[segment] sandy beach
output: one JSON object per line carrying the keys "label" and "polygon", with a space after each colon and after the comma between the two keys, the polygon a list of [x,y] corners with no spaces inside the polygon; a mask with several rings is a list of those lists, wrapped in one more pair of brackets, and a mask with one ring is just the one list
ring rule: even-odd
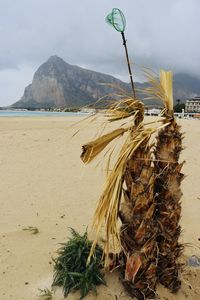
{"label": "sandy beach", "polygon": [[[38,299],[39,289],[50,288],[52,282],[53,268],[52,258],[59,247],[59,243],[66,241],[69,234],[68,227],[72,227],[83,233],[91,220],[104,183],[105,176],[102,164],[96,167],[98,161],[86,166],[80,161],[81,146],[94,138],[102,120],[84,126],[80,122],[78,126],[69,127],[80,120],[80,117],[24,117],[2,118],[0,120],[0,209],[1,213],[0,222],[0,300],[34,300]],[[186,258],[192,255],[200,256],[200,224],[199,220],[200,210],[200,161],[199,157],[200,145],[200,120],[179,120],[185,134],[183,151],[181,159],[186,161],[184,168],[185,178],[182,185],[183,196],[182,201],[182,217],[181,222],[182,230],[181,241],[186,244],[184,254]],[[159,286],[158,292],[161,299],[170,300],[175,299],[180,300],[189,299],[196,300],[200,299],[200,268],[186,267],[182,277],[182,287],[176,296]],[[97,299],[112,300],[129,299],[123,290],[116,273],[106,276],[108,287],[99,286]],[[30,226],[38,227],[39,233],[34,235],[24,229]],[[52,298],[58,300],[63,299],[63,295],[59,292]],[[70,295],[67,299],[72,300],[78,299],[77,294]],[[71,138],[78,128],[82,128],[80,133]],[[95,295],[91,294],[84,299],[95,299]]]}

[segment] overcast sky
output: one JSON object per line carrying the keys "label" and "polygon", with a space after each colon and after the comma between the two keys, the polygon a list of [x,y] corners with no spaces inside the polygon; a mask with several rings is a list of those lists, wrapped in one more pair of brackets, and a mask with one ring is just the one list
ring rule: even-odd
{"label": "overcast sky", "polygon": [[130,56],[136,76],[137,80],[141,80],[140,67],[145,66],[155,69],[162,68],[171,69],[175,72],[183,72],[200,77],[200,27],[199,23],[200,13],[200,0],[115,0],[0,0],[0,106],[10,104],[20,99],[23,93],[25,86],[31,83],[33,75],[37,68],[52,55],[57,55],[63,58],[66,62],[97,71],[110,74],[128,82],[127,68],[120,34],[105,23],[105,16],[115,7],[120,8],[126,16],[127,24],[125,32]]}

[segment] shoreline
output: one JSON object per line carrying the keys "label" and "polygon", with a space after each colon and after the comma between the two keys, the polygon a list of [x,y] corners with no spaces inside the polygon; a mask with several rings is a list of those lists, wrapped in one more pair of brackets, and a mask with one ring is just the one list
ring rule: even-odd
{"label": "shoreline", "polygon": [[64,117],[73,116],[84,116],[89,114],[85,112],[76,112],[52,111],[39,111],[35,110],[31,111],[27,110],[0,110],[0,118],[11,117],[41,117],[39,116],[45,117],[49,117],[47,116],[54,117],[59,117],[66,116]]}

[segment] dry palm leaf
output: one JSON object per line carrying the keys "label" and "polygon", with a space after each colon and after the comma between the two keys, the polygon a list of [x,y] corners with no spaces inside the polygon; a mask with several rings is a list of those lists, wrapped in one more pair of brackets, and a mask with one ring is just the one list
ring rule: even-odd
{"label": "dry palm leaf", "polygon": [[116,242],[120,242],[118,226],[117,224],[118,212],[121,198],[123,179],[124,174],[126,169],[127,163],[134,153],[138,148],[144,141],[148,141],[154,132],[156,132],[157,128],[147,128],[145,129],[141,126],[139,126],[136,131],[132,132],[130,131],[124,144],[122,148],[118,159],[106,182],[105,188],[101,196],[97,207],[95,213],[93,220],[93,227],[96,232],[96,236],[91,249],[90,258],[95,248],[100,231],[103,226],[105,227],[106,237],[106,242],[104,247],[105,259],[106,265],[109,252],[111,248],[115,248]]}
{"label": "dry palm leaf", "polygon": [[[108,118],[108,121],[116,121],[131,117],[134,119],[137,124],[143,120],[144,108],[143,103],[130,96],[116,101],[107,109],[105,114]],[[95,140],[88,143],[82,146],[82,151],[81,158],[84,163],[88,163],[92,161],[112,140],[122,135],[130,129],[133,130],[134,125],[132,125],[127,128],[120,128],[113,131],[109,133],[99,137]],[[121,97],[124,94],[120,94]],[[123,89],[122,91],[121,93],[123,93]]]}
{"label": "dry palm leaf", "polygon": [[110,107],[107,111],[107,116],[109,117],[109,121],[115,121],[131,117],[131,116],[135,118],[140,114],[140,119],[141,117],[140,123],[143,119],[144,111],[144,104],[137,99],[135,99],[132,97],[127,97],[120,100],[119,100],[112,105]]}
{"label": "dry palm leaf", "polygon": [[[84,163],[89,163],[114,139],[122,135],[126,132],[129,133],[127,137],[112,171],[107,179],[105,188],[102,194],[94,216],[93,226],[96,230],[96,236],[90,255],[91,258],[100,230],[104,224],[105,227],[106,235],[106,241],[104,251],[107,259],[108,257],[110,246],[115,247],[115,242],[120,240],[117,222],[120,199],[121,199],[122,187],[124,179],[123,177],[125,172],[128,160],[133,156],[133,154],[144,141],[148,142],[152,134],[158,130],[158,128],[146,128],[141,125],[136,126],[132,125],[127,128],[120,128],[113,131],[100,137],[95,140],[84,145],[81,157]],[[135,119],[140,123],[143,119],[144,105],[139,101],[131,97],[116,101],[106,112],[107,116],[109,116],[109,120],[115,121],[121,119],[132,116],[133,120]]]}
{"label": "dry palm leaf", "polygon": [[122,135],[127,131],[130,129],[128,128],[120,128],[113,131],[98,138],[97,139],[82,146],[82,150],[81,159],[82,159],[84,163],[88,163],[92,161],[112,140]]}
{"label": "dry palm leaf", "polygon": [[[106,113],[109,122],[127,119],[123,125],[128,121],[132,121],[132,125],[126,128],[120,128],[102,136],[91,142],[83,146],[82,160],[86,163],[90,162],[113,140],[126,132],[126,139],[123,145],[113,168],[107,178],[104,190],[101,196],[94,215],[92,227],[95,232],[95,236],[88,259],[88,263],[93,254],[101,229],[104,228],[105,232],[105,239],[104,250],[105,266],[109,265],[109,255],[110,251],[115,252],[117,245],[117,249],[121,248],[124,259],[124,263],[121,267],[124,277],[123,284],[135,295],[140,299],[142,294],[146,297],[155,296],[156,276],[156,265],[158,253],[157,248],[157,243],[155,239],[156,233],[154,226],[154,216],[156,207],[154,199],[154,181],[155,177],[153,173],[152,160],[152,148],[149,142],[152,135],[159,129],[168,125],[167,123],[160,127],[149,128],[150,123],[147,128],[142,122],[144,115],[144,104],[138,100],[131,96],[127,95],[123,98],[120,90],[117,96],[118,100],[112,104]],[[165,102],[170,103],[170,89],[165,93],[167,78],[163,72],[162,85],[157,84],[156,79],[151,78],[155,84],[156,90],[160,97],[165,95]],[[126,192],[130,195],[129,200],[124,204],[125,210],[121,210],[122,206],[120,205],[123,189],[123,183],[127,188]],[[118,217],[120,217],[122,224],[121,229],[119,228]],[[109,166],[112,150],[111,150],[108,161]],[[171,109],[169,104],[168,111]]]}
{"label": "dry palm leaf", "polygon": [[150,71],[146,69],[145,74],[148,80],[148,86],[144,90],[140,90],[142,93],[147,95],[148,96],[144,98],[147,99],[158,99],[162,101],[165,107],[162,114],[163,116],[166,115],[173,117],[173,80],[172,82],[173,75],[171,71],[167,71],[161,70],[160,73],[160,79],[159,81],[159,77],[154,74]]}

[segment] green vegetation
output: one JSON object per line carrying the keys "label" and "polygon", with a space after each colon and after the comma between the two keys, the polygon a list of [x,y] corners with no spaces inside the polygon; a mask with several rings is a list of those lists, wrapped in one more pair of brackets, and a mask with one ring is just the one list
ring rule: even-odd
{"label": "green vegetation", "polygon": [[182,109],[185,109],[185,103],[181,103],[181,100],[179,99],[176,100],[177,103],[174,107],[174,112],[178,112],[176,113],[182,112]]}
{"label": "green vegetation", "polygon": [[80,299],[84,298],[90,290],[94,291],[96,295],[96,286],[101,284],[105,284],[104,278],[104,274],[102,272],[103,265],[102,260],[103,251],[98,244],[95,249],[94,254],[91,258],[90,262],[87,265],[87,260],[92,246],[92,242],[88,240],[87,232],[81,235],[73,229],[71,227],[71,233],[72,237],[65,243],[61,243],[62,247],[58,251],[58,256],[55,260],[54,273],[54,278],[52,286],[59,286],[63,287],[64,295],[65,297],[72,291],[80,290],[81,295]]}

